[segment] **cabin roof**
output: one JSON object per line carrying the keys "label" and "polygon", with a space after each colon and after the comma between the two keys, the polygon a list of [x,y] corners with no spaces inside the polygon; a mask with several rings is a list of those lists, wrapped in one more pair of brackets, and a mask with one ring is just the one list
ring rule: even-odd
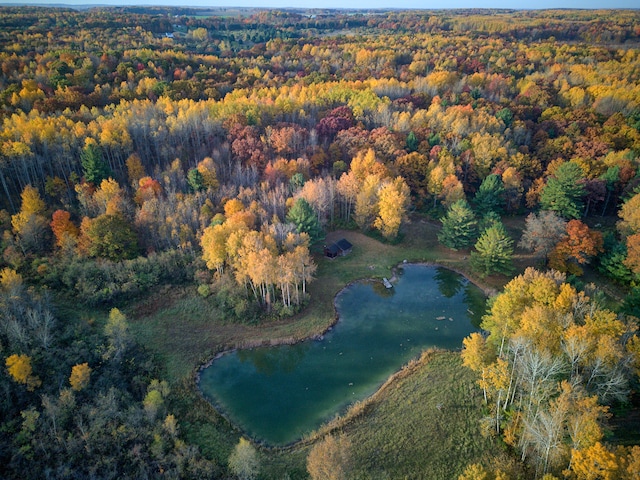
{"label": "cabin roof", "polygon": [[325,253],[329,253],[333,255],[337,255],[339,252],[339,247],[336,245],[338,244],[332,244],[329,246],[325,246]]}
{"label": "cabin roof", "polygon": [[340,250],[345,251],[351,249],[353,245],[345,239],[342,239],[335,243]]}

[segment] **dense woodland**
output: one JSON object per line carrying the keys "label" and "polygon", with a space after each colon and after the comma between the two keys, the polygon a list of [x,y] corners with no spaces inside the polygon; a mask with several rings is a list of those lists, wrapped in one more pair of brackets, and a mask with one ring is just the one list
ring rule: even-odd
{"label": "dense woodland", "polygon": [[[387,243],[403,239],[403,223],[414,217],[442,223],[438,238],[445,247],[469,252],[471,266],[478,276],[515,274],[514,254],[528,255],[536,267],[515,278],[490,304],[481,333],[465,339],[464,363],[478,373],[487,405],[486,432],[502,439],[536,477],[639,478],[640,449],[605,443],[608,409],[627,404],[638,388],[640,291],[640,18],[638,11],[273,11],[235,10],[231,12],[157,8],[62,8],[4,7],[0,9],[0,341],[1,373],[0,476],[43,478],[208,478],[254,478],[251,444],[241,441],[227,466],[206,459],[181,437],[179,422],[164,404],[171,388],[152,359],[129,335],[126,316],[117,309],[164,285],[189,285],[223,309],[229,321],[251,323],[290,317],[306,308],[324,233],[338,228],[357,229]],[[621,296],[605,301],[594,291],[582,292],[584,271],[615,286]],[[103,326],[73,317],[71,304],[109,312]],[[521,238],[511,238],[502,222],[507,218],[526,218]],[[461,478],[507,478],[472,464]],[[311,455],[309,471],[313,479],[330,478],[314,469]]]}

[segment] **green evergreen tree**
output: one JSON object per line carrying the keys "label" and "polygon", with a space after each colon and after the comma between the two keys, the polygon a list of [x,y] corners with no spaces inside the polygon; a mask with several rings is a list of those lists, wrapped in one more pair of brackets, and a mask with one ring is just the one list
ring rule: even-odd
{"label": "green evergreen tree", "polygon": [[504,194],[505,191],[504,184],[500,175],[494,174],[490,174],[482,182],[474,198],[474,203],[478,212],[483,215],[493,212],[500,213],[505,203]]}
{"label": "green evergreen tree", "polygon": [[634,280],[635,276],[631,270],[624,263],[628,253],[626,243],[618,241],[615,235],[609,233],[604,236],[604,244],[603,248],[604,252],[597,259],[597,267],[598,271],[622,284],[629,284]]}
{"label": "green evergreen tree", "polygon": [[616,188],[616,184],[620,181],[620,166],[616,165],[608,168],[606,172],[600,176],[601,180],[605,181],[606,189],[606,194],[601,215],[604,216],[608,206],[613,193],[614,193]]}
{"label": "green evergreen tree", "polygon": [[101,147],[94,143],[88,143],[83,149],[81,153],[81,163],[84,175],[84,178],[86,182],[99,186],[103,180],[113,177],[113,173],[103,157]]}
{"label": "green evergreen tree", "polygon": [[417,151],[419,144],[419,142],[416,136],[412,130],[408,135],[406,141],[406,149],[409,153]]}
{"label": "green evergreen tree", "polygon": [[442,228],[438,235],[438,241],[449,248],[456,250],[470,246],[477,236],[477,221],[475,215],[466,200],[458,200],[450,206],[445,217],[442,220]]}
{"label": "green evergreen tree", "polygon": [[500,215],[493,211],[489,211],[478,220],[478,231],[480,235],[486,230],[496,224],[501,224],[501,219]]}
{"label": "green evergreen tree", "polygon": [[513,112],[508,108],[504,108],[495,113],[496,118],[500,119],[504,122],[505,126],[510,127],[513,121],[514,117]]}
{"label": "green evergreen tree", "polygon": [[555,211],[562,217],[576,219],[580,218],[583,210],[583,205],[582,198],[585,193],[584,185],[580,182],[584,176],[581,167],[575,163],[571,162],[566,162],[559,166],[554,175],[548,178],[547,183],[542,191],[540,199],[540,203],[543,209]]}
{"label": "green evergreen tree", "polygon": [[640,317],[640,287],[634,287],[628,295],[624,299],[621,308],[621,312],[625,314],[637,317]]}
{"label": "green evergreen tree", "polygon": [[299,233],[305,232],[309,235],[311,244],[312,244],[323,238],[323,232],[317,217],[316,213],[308,202],[303,198],[298,198],[287,214],[287,220],[295,225]]}
{"label": "green evergreen tree", "polygon": [[193,168],[188,171],[187,176],[187,181],[189,185],[193,192],[197,192],[205,189],[204,178],[201,172],[197,168]]}
{"label": "green evergreen tree", "polygon": [[513,271],[513,241],[509,236],[501,222],[486,229],[480,237],[475,245],[475,251],[471,253],[471,263],[472,267],[483,275],[487,275],[497,273],[507,275]]}

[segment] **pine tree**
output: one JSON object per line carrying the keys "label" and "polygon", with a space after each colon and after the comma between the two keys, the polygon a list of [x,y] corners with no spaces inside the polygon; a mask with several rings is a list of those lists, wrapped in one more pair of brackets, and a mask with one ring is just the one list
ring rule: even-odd
{"label": "pine tree", "polygon": [[499,175],[491,174],[486,177],[481,184],[474,198],[474,201],[477,211],[484,215],[485,215],[489,212],[501,212],[505,202],[503,197],[505,190],[502,179]]}
{"label": "pine tree", "polygon": [[204,178],[201,172],[197,168],[193,168],[188,171],[187,177],[187,181],[189,185],[193,192],[199,192],[205,188],[204,183]]}
{"label": "pine tree", "polygon": [[485,275],[496,273],[508,275],[513,271],[513,241],[508,235],[502,224],[496,224],[486,229],[475,245],[475,251],[471,253],[471,264],[473,268]]}
{"label": "pine tree", "polygon": [[585,192],[584,186],[580,182],[583,178],[583,172],[581,168],[578,164],[571,162],[566,162],[559,166],[554,175],[548,178],[546,186],[542,190],[540,198],[540,203],[543,209],[555,211],[563,217],[576,219],[580,217],[582,213],[583,207],[582,197]]}
{"label": "pine tree", "polygon": [[295,224],[298,232],[301,233],[303,232],[308,234],[310,238],[310,244],[314,243],[322,238],[322,230],[318,221],[317,215],[309,203],[304,198],[298,198],[287,214],[287,221]]}
{"label": "pine tree", "polygon": [[101,184],[101,182],[113,176],[113,174],[109,166],[104,160],[100,146],[95,143],[90,143],[88,142],[81,152],[81,163],[84,175],[85,181],[97,186]]}
{"label": "pine tree", "polygon": [[477,221],[473,212],[465,200],[460,200],[451,205],[446,215],[442,220],[442,229],[438,234],[438,240],[447,247],[455,250],[468,247],[476,237],[477,233]]}
{"label": "pine tree", "polygon": [[406,150],[411,153],[417,151],[419,144],[419,142],[416,136],[412,130],[408,135],[406,141]]}

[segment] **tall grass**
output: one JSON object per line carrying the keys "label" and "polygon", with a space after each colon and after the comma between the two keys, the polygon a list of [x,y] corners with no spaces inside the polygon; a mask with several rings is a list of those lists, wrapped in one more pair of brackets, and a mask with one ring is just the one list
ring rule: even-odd
{"label": "tall grass", "polygon": [[479,420],[482,414],[482,396],[475,384],[476,376],[462,365],[459,354],[454,352],[430,352],[395,377],[367,406],[366,411],[352,419],[342,429],[351,440],[353,460],[356,467],[354,478],[425,479],[456,479],[468,464],[481,462],[488,466],[499,464],[511,472],[510,478],[516,478],[519,470],[510,462],[498,440],[485,437],[481,434]]}

